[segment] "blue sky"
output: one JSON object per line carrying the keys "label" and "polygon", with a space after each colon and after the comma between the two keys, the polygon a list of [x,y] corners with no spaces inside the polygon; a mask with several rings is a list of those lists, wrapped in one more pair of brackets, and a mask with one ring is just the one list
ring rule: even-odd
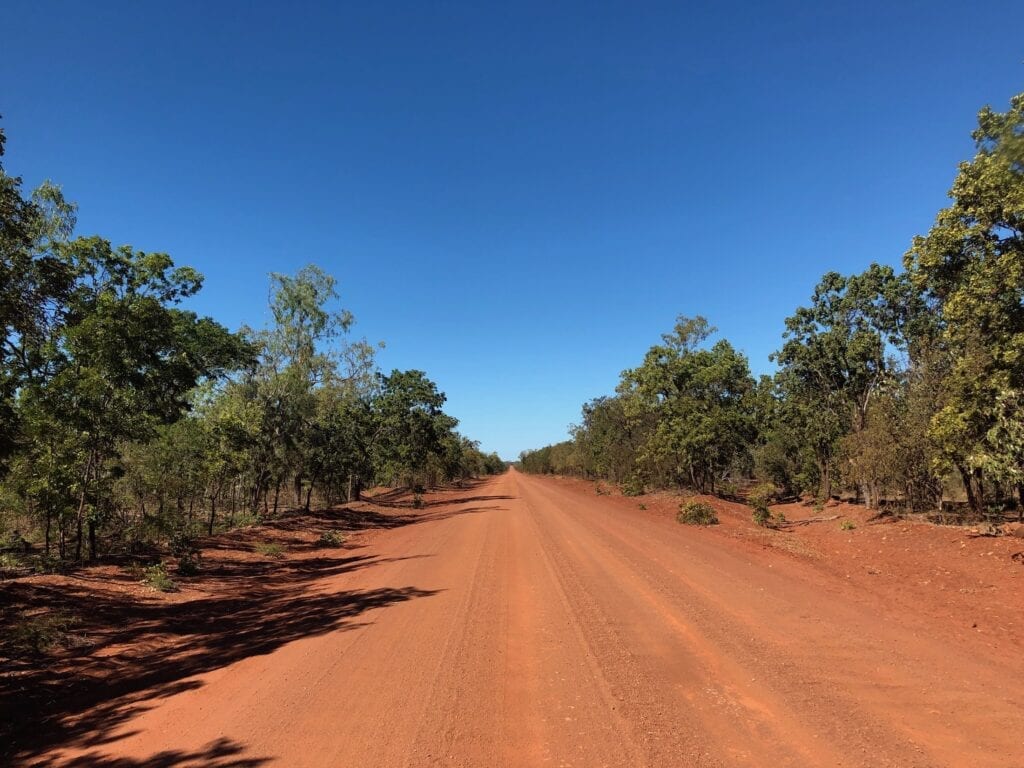
{"label": "blue sky", "polygon": [[986,102],[1001,108],[1024,86],[1024,4],[919,2],[797,3],[273,3],[60,3],[7,1],[4,5],[0,111],[9,140],[5,166],[32,185],[51,177],[80,205],[79,231],[167,253],[206,274],[206,287],[193,306],[232,327],[266,322],[267,274],[317,263],[339,278],[343,302],[357,316],[356,334],[388,343],[379,360],[384,368],[422,368],[441,385],[465,433],[505,456],[564,437],[583,400],[612,391],[622,369],[634,365],[680,313],[706,315],[763,373],[780,341],[784,317],[806,299],[823,271],[858,272],[873,260],[897,264],[913,235],[928,229],[961,160],[970,156],[974,114]]}

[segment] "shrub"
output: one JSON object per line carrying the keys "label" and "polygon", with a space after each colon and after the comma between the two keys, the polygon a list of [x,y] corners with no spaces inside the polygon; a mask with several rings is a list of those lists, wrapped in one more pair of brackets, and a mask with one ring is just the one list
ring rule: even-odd
{"label": "shrub", "polygon": [[771,521],[770,503],[775,499],[776,491],[775,487],[769,483],[763,483],[754,487],[750,492],[748,496],[748,503],[752,510],[753,521],[759,526],[766,527]]}
{"label": "shrub", "polygon": [[718,490],[721,496],[732,499],[739,495],[739,486],[733,481],[726,480],[720,483]]}
{"label": "shrub", "polygon": [[158,591],[165,592],[175,591],[178,585],[170,578],[165,564],[161,562],[144,569],[143,582],[147,584]]}
{"label": "shrub", "polygon": [[423,508],[424,504],[423,496],[421,492],[418,491],[414,493],[412,504],[413,509],[419,509]]}
{"label": "shrub", "polygon": [[5,634],[5,645],[15,652],[34,654],[41,654],[58,644],[66,641],[72,628],[80,622],[76,617],[61,611],[21,618],[12,622]]}
{"label": "shrub", "polygon": [[840,525],[840,529],[844,531],[849,531],[853,530],[857,527],[854,522],[850,520],[844,520]]}
{"label": "shrub", "polygon": [[259,542],[254,545],[254,550],[257,554],[274,559],[281,559],[285,556],[284,548],[279,544],[271,542]]}
{"label": "shrub", "polygon": [[627,482],[622,485],[622,492],[624,496],[633,497],[642,495],[645,491],[643,483],[637,477],[631,477]]}
{"label": "shrub", "polygon": [[0,555],[0,568],[17,568],[21,566],[21,558],[12,552],[2,552]]}
{"label": "shrub", "polygon": [[316,542],[319,547],[333,548],[341,546],[345,540],[345,535],[334,531],[323,531]]}
{"label": "shrub", "polygon": [[599,482],[595,482],[595,491],[598,496],[604,495],[608,495],[609,491],[603,486],[601,482],[597,481]]}
{"label": "shrub", "polygon": [[178,558],[177,570],[179,574],[189,576],[197,574],[201,567],[201,560],[202,554],[196,540],[189,532],[181,530],[172,535],[169,543],[171,554]]}
{"label": "shrub", "polygon": [[640,503],[637,507],[641,510],[646,510],[647,508],[645,504],[644,503]]}
{"label": "shrub", "polygon": [[677,521],[682,524],[691,525],[717,525],[719,521],[714,510],[709,504],[701,502],[686,502],[680,505],[680,510],[677,516]]}

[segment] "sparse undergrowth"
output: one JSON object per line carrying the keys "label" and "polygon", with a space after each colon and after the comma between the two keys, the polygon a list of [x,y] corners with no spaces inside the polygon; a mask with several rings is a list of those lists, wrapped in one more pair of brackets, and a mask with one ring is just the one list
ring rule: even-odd
{"label": "sparse undergrowth", "polygon": [[254,552],[262,556],[274,559],[281,559],[285,557],[285,549],[279,544],[271,542],[257,542],[254,546]]}
{"label": "sparse undergrowth", "polygon": [[144,569],[143,574],[143,582],[158,591],[163,592],[177,591],[177,584],[170,577],[165,563],[161,562]]}
{"label": "sparse undergrowth", "polygon": [[701,502],[694,502],[692,501],[681,504],[679,513],[677,515],[677,522],[687,525],[698,525],[705,526],[718,524],[719,522],[716,512],[709,504]]}
{"label": "sparse undergrowth", "polygon": [[851,531],[856,529],[856,525],[853,521],[849,520],[844,520],[840,525],[840,529],[844,531]]}
{"label": "sparse undergrowth", "polygon": [[319,547],[327,548],[340,547],[345,541],[345,535],[334,531],[323,531],[316,542]]}
{"label": "sparse undergrowth", "polygon": [[763,483],[754,487],[748,495],[748,503],[752,510],[752,518],[756,525],[763,527],[768,527],[772,522],[772,517],[770,509],[770,503],[775,499],[776,493],[775,487],[769,483]]}
{"label": "sparse undergrowth", "polygon": [[71,632],[80,622],[77,617],[64,611],[52,611],[46,613],[29,616],[21,615],[7,621],[8,617],[4,617],[6,626],[3,631],[2,644],[4,650],[12,655],[40,655],[59,645],[73,647],[83,643],[84,639]]}

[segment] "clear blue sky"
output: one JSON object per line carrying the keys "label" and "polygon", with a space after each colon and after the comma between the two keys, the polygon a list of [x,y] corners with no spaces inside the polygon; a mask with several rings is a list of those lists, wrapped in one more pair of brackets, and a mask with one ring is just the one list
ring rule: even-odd
{"label": "clear blue sky", "polygon": [[6,167],[32,184],[51,177],[80,205],[80,230],[170,255],[206,273],[206,287],[194,306],[232,327],[266,322],[267,274],[316,262],[339,278],[344,302],[358,317],[357,333],[387,342],[382,367],[422,368],[440,384],[465,432],[505,456],[562,438],[583,401],[612,390],[622,369],[634,365],[680,313],[705,315],[750,358],[754,372],[767,371],[787,314],[805,300],[825,270],[859,271],[873,260],[898,263],[912,235],[927,229],[970,143],[975,113],[986,102],[1001,108],[1024,86],[1024,3],[871,2],[831,3],[466,3],[6,2],[2,13],[0,108],[9,139]]}

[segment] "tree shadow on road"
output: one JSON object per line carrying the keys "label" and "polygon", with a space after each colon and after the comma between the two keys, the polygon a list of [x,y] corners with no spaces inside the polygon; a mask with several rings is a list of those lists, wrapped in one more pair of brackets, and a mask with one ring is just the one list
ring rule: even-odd
{"label": "tree shadow on road", "polygon": [[[203,541],[203,569],[197,578],[180,578],[183,593],[169,598],[140,592],[138,577],[107,563],[104,568],[83,567],[58,580],[32,579],[5,583],[0,591],[0,619],[41,609],[77,616],[82,643],[55,655],[5,656],[0,642],[0,757],[38,765],[53,749],[93,750],[129,735],[123,728],[128,721],[171,696],[203,686],[197,676],[276,649],[295,640],[360,627],[359,616],[370,611],[436,593],[412,587],[320,592],[312,583],[389,561],[352,552],[352,547],[321,547],[315,538],[324,532],[353,533],[371,529],[390,529],[503,509],[492,502],[513,498],[505,495],[474,495],[481,480],[443,489],[440,495],[414,510],[408,490],[388,491],[357,504],[315,510],[286,512],[262,525],[232,530]],[[209,754],[165,752],[139,763],[89,753],[74,765],[90,766],[181,765],[240,766],[259,765],[263,759],[239,757],[240,746],[224,741],[211,746]],[[290,556],[280,561],[256,555],[256,544],[270,540],[285,545]]]}
{"label": "tree shadow on road", "polygon": [[[92,749],[128,734],[111,732],[165,698],[203,685],[194,677],[253,656],[268,654],[292,641],[363,626],[357,619],[365,612],[437,593],[412,587],[316,592],[310,589],[311,581],[373,565],[380,560],[366,556],[307,558],[258,571],[250,568],[267,564],[245,562],[225,580],[206,584],[217,591],[209,597],[181,602],[141,601],[121,591],[97,589],[94,584],[62,584],[57,587],[34,583],[16,583],[5,586],[2,603],[29,606],[45,604],[57,610],[88,611],[87,622],[99,632],[89,639],[88,647],[47,664],[31,658],[5,660],[0,678],[0,733],[6,743],[0,753],[31,764],[54,748]],[[146,765],[172,765],[170,752]],[[235,765],[191,759],[195,765]]]}
{"label": "tree shadow on road", "polygon": [[186,766],[202,766],[206,768],[257,768],[271,761],[268,757],[244,757],[244,746],[225,738],[221,738],[198,750],[169,750],[160,752],[143,759],[119,758],[111,758],[93,753],[87,754],[68,762],[69,768],[182,768]]}

